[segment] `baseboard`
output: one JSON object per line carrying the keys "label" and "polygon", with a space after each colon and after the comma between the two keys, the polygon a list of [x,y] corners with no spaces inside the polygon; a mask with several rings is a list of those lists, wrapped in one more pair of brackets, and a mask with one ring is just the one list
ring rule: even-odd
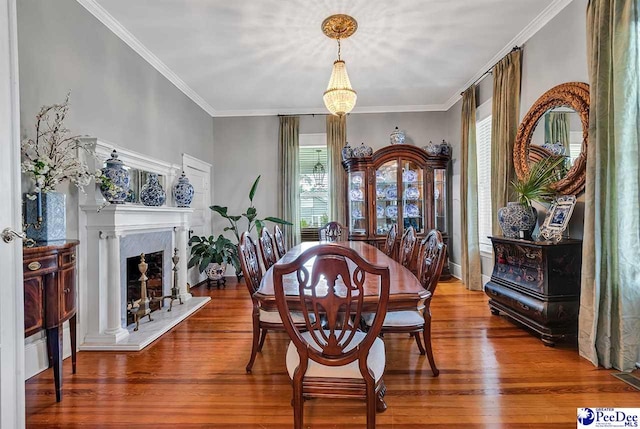
{"label": "baseboard", "polygon": [[[452,276],[460,280],[461,280],[462,276],[461,265],[451,262],[449,262],[450,271]],[[483,287],[490,280],[490,276],[483,274],[482,275],[482,281]]]}
{"label": "baseboard", "polygon": [[[48,369],[48,356],[45,331],[41,331],[41,332],[25,339],[25,379],[28,379],[47,369]],[[63,360],[71,356],[70,337],[69,328],[67,322],[63,326]]]}

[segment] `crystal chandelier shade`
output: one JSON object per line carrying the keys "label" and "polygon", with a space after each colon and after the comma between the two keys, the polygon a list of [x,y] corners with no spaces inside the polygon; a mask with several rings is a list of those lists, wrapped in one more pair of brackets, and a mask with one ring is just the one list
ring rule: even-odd
{"label": "crystal chandelier shade", "polygon": [[339,59],[334,62],[331,77],[327,89],[324,93],[323,98],[326,107],[332,114],[340,116],[344,115],[350,112],[355,106],[357,98],[357,94],[352,88],[346,68],[345,62]]}

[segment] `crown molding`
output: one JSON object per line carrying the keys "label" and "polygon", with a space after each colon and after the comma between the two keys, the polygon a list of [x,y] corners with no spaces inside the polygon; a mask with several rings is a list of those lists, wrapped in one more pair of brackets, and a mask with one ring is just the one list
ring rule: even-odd
{"label": "crown molding", "polygon": [[208,113],[212,117],[216,115],[216,111],[210,104],[188,85],[175,73],[132,34],[118,21],[99,4],[94,0],[75,0],[138,54],[196,104]]}
{"label": "crown molding", "polygon": [[512,50],[514,46],[521,46],[533,36],[574,0],[555,0],[550,4],[508,43],[470,79],[444,103],[444,110],[449,110],[457,101],[461,99],[461,94],[471,85],[479,79],[499,61]]}

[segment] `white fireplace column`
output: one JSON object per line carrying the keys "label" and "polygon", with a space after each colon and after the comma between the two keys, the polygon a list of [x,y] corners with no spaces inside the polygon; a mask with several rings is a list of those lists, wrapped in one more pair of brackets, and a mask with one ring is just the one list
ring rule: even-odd
{"label": "white fireplace column", "polygon": [[120,279],[120,233],[113,232],[107,235],[103,233],[101,239],[106,240],[107,248],[107,290],[107,303],[106,314],[107,316],[105,334],[115,342],[120,341],[128,336],[129,332],[121,326],[122,301]]}

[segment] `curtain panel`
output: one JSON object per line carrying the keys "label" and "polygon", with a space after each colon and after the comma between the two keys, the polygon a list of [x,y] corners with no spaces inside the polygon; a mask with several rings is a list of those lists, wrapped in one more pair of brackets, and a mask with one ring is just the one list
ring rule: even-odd
{"label": "curtain panel", "polygon": [[346,198],[345,194],[346,190],[346,173],[342,165],[342,157],[341,153],[342,149],[346,144],[346,114],[340,117],[333,115],[326,115],[326,128],[328,167],[329,183],[330,219],[339,222],[344,225],[347,225],[346,212]]}
{"label": "curtain panel", "polygon": [[[491,175],[492,179],[491,190],[491,201],[492,213],[497,214],[499,208],[506,206],[510,196],[511,181],[515,178],[515,170],[513,164],[513,149],[519,123],[519,116],[521,81],[521,50],[515,50],[508,54],[494,66],[493,71],[492,127],[491,134]],[[493,235],[503,235],[498,222],[493,221],[492,226]]]}
{"label": "curtain panel", "polygon": [[640,54],[638,0],[590,0],[587,7],[587,39],[591,96],[588,151],[587,155],[581,297],[578,338],[580,354],[596,365],[626,371],[634,370],[640,351],[640,235]]}
{"label": "curtain panel", "polygon": [[280,116],[279,131],[278,156],[279,161],[278,194],[278,203],[279,217],[285,220],[292,222],[294,226],[283,226],[283,231],[287,248],[289,248],[301,242],[300,233],[300,225],[299,180],[300,173],[299,160],[299,117],[293,116]]}
{"label": "curtain panel", "polygon": [[561,112],[549,112],[545,114],[545,143],[554,144],[559,142],[563,145],[566,156],[570,155],[570,118],[569,113]]}
{"label": "curtain panel", "polygon": [[473,85],[463,93],[462,105],[461,148],[461,156],[462,160],[460,184],[461,202],[461,255],[462,280],[468,290],[482,290],[482,285],[478,222],[478,189],[477,166],[476,135],[476,86]]}

